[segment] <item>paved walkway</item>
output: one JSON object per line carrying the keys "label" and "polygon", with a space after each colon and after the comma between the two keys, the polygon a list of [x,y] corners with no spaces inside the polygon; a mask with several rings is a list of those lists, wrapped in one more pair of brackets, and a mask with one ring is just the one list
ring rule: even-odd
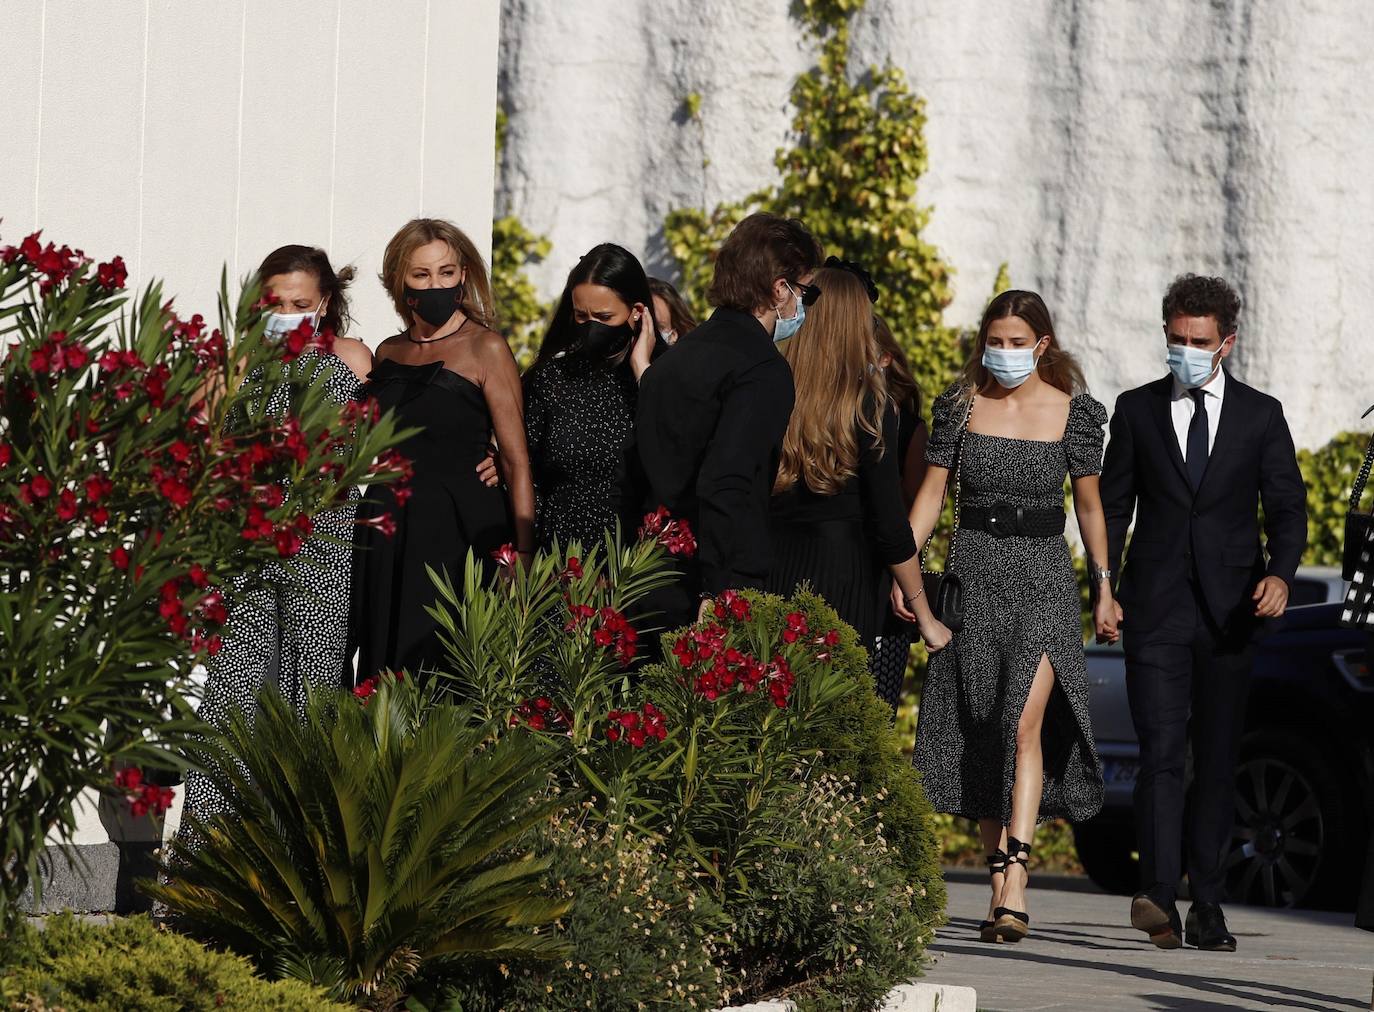
{"label": "paved walkway", "polygon": [[935,983],[975,987],[979,1009],[991,1012],[1050,1010],[1057,1012],[1142,1012],[1146,1010],[1185,1010],[1191,1012],[1274,1009],[1355,1011],[1371,1009],[1371,977],[1374,973],[1374,934],[1353,928],[1352,915],[1305,911],[1279,911],[1237,906],[1228,908],[1228,922],[1239,943],[1237,953],[1205,953],[1189,948],[1168,952],[1157,950],[1128,925],[1129,899],[1090,891],[1085,881],[1041,876],[1032,880],[1032,933],[1023,943],[988,945],[977,942],[976,923],[986,913],[987,885],[962,877],[948,883],[950,921],[930,950],[936,961],[923,979]]}

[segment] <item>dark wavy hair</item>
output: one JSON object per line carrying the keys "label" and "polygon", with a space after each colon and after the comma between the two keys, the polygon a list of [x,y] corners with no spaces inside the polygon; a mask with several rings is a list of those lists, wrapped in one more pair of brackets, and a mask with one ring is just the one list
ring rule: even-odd
{"label": "dark wavy hair", "polygon": [[823,249],[801,220],[760,212],[745,217],[727,237],[716,256],[713,279],[706,297],[712,305],[749,313],[773,308],[773,284],[780,278],[795,284],[805,274],[817,268],[823,259]]}
{"label": "dark wavy hair", "polygon": [[1240,297],[1224,278],[1203,276],[1188,273],[1176,277],[1169,287],[1162,301],[1163,322],[1166,326],[1173,317],[1179,315],[1194,317],[1214,316],[1221,337],[1226,338],[1236,333],[1242,305]]}
{"label": "dark wavy hair", "polygon": [[697,326],[697,322],[682,296],[671,283],[659,278],[650,277],[648,281],[651,293],[661,299],[668,306],[670,318],[668,321],[656,321],[661,325],[668,324],[676,333],[676,337],[680,339]]}
{"label": "dark wavy hair", "polygon": [[657,336],[657,322],[653,315],[652,295],[647,276],[639,260],[627,250],[613,243],[602,243],[587,252],[571,270],[539,349],[536,365],[573,348],[577,341],[572,293],[578,285],[589,283],[610,288],[630,307],[639,302],[645,306]]}
{"label": "dark wavy hair", "polygon": [[355,276],[355,268],[350,265],[335,272],[325,251],[319,248],[296,244],[281,246],[269,254],[258,268],[257,283],[264,285],[269,278],[299,271],[315,276],[322,295],[328,300],[320,321],[321,328],[326,328],[338,336],[344,336],[351,320],[346,290]]}

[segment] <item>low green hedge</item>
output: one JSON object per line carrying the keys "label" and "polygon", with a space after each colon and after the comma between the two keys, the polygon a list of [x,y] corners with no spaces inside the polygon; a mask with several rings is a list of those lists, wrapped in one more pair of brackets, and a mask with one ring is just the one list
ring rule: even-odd
{"label": "low green hedge", "polygon": [[194,940],[154,925],[147,917],[119,918],[105,925],[82,921],[68,913],[49,918],[43,928],[22,925],[7,951],[8,965],[0,974],[0,1002],[8,1010],[81,1010],[85,1012],[198,1012],[202,1010],[251,1009],[257,1012],[308,1012],[349,1008],[327,1000],[319,990],[297,981],[270,982],[258,977],[248,959],[207,949]]}

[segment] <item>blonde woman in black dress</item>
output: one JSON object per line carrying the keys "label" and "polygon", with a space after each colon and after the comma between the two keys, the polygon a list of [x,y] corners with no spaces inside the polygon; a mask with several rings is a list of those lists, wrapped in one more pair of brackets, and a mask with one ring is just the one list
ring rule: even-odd
{"label": "blonde woman in black dress", "polygon": [[894,611],[916,624],[932,655],[921,702],[914,759],[935,809],[977,820],[992,879],[991,915],[979,928],[983,941],[1019,941],[1028,931],[1026,891],[1033,833],[1038,821],[1056,817],[1084,820],[1100,810],[1104,787],[1090,727],[1079,592],[1064,531],[1064,481],[1070,476],[1079,529],[1088,552],[1096,602],[1093,616],[1099,640],[1116,641],[1117,613],[1110,589],[1105,520],[1098,488],[1106,411],[1087,393],[1079,366],[1059,347],[1046,306],[1036,293],[1012,290],[996,297],[985,312],[972,356],[959,381],[936,400],[927,460],[930,466],[909,517],[916,542],[924,543],[937,523],[951,470],[957,468],[960,514],[949,567],[962,581],[966,612],[962,631],[955,635],[934,616],[924,595],[893,594]]}

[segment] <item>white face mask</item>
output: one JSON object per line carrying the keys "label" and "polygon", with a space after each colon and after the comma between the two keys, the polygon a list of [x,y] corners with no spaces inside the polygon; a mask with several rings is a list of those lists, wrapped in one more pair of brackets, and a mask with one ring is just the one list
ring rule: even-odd
{"label": "white face mask", "polygon": [[317,330],[324,303],[323,298],[315,310],[310,312],[286,313],[272,313],[268,315],[266,323],[265,337],[269,339],[279,339],[295,330],[304,322],[309,320],[313,331]]}
{"label": "white face mask", "polygon": [[998,383],[1006,389],[1015,389],[1024,383],[1036,369],[1038,361],[1034,348],[1001,348],[985,347],[982,364]]}

